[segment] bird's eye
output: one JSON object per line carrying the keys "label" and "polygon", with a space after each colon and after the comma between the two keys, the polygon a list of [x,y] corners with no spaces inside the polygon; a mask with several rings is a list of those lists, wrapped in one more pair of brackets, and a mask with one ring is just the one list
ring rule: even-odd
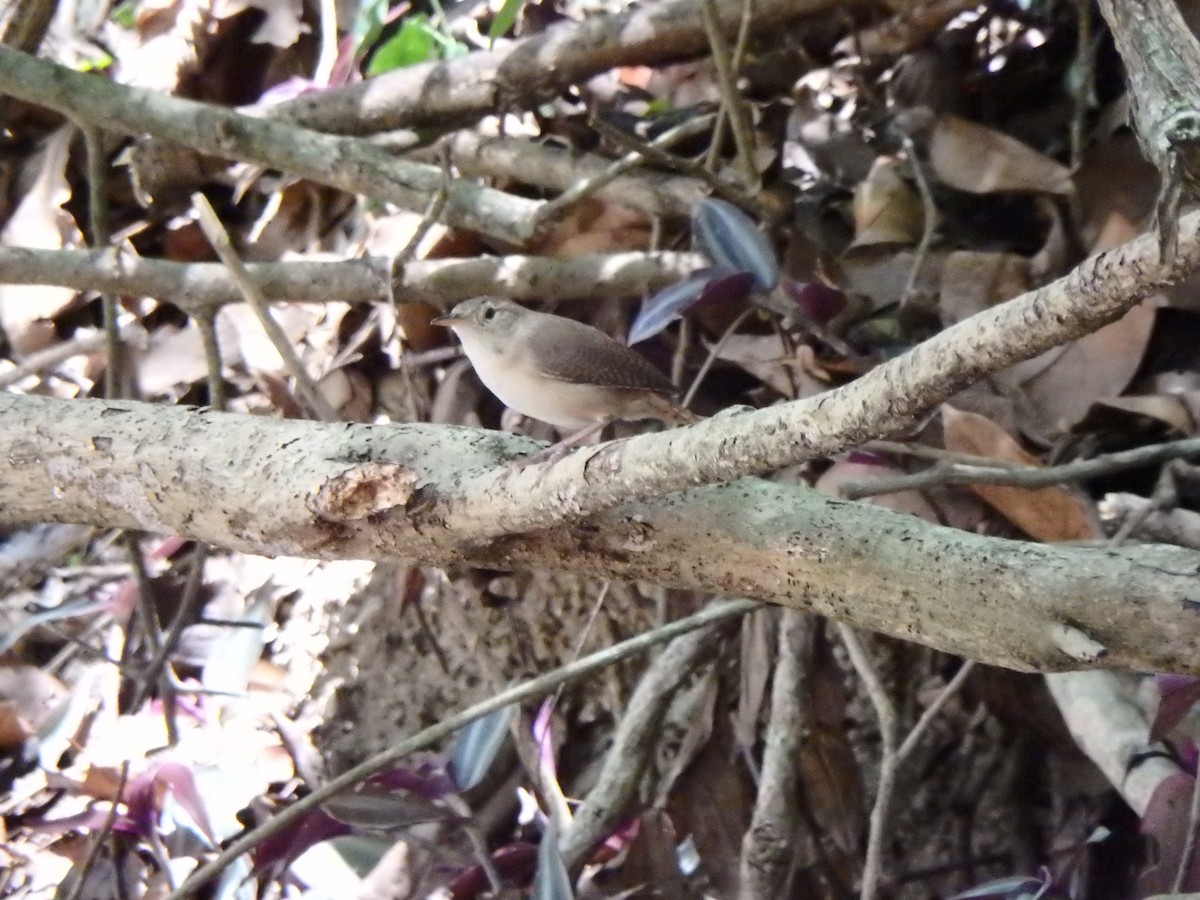
{"label": "bird's eye", "polygon": [[484,321],[490,321],[495,318],[497,311],[495,307],[489,307],[491,306],[485,308],[483,315]]}

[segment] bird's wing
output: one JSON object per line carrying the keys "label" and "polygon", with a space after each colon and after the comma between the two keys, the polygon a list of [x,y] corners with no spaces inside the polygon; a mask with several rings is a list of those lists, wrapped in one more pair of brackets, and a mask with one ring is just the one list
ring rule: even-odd
{"label": "bird's wing", "polygon": [[651,390],[668,395],[677,394],[675,386],[656,368],[639,354],[596,329],[573,320],[563,320],[570,331],[564,331],[564,339],[549,346],[540,348],[538,362],[542,375],[561,381],[575,383],[602,383],[608,387]]}

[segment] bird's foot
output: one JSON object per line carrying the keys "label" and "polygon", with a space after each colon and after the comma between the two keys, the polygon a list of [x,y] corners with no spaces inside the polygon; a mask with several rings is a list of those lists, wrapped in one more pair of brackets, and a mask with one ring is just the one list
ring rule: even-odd
{"label": "bird's foot", "polygon": [[564,438],[551,446],[529,456],[509,462],[510,469],[521,470],[534,465],[551,464],[558,462],[574,450],[602,431],[613,419],[606,419],[591,424]]}

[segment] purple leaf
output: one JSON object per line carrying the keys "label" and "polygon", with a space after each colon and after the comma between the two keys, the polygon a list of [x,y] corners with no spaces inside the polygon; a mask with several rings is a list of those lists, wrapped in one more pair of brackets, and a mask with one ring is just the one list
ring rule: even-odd
{"label": "purple leaf", "polygon": [[1191,676],[1161,675],[1156,678],[1161,700],[1149,733],[1152,741],[1162,740],[1185,718],[1200,697],[1200,679]]}
{"label": "purple leaf", "polygon": [[782,287],[809,320],[820,325],[825,325],[845,309],[848,300],[842,291],[819,282],[796,282],[785,278],[781,283]]}
{"label": "purple leaf", "polygon": [[531,900],[573,900],[575,895],[560,849],[557,824],[552,818],[538,847],[537,868],[531,892]]}
{"label": "purple leaf", "polygon": [[382,787],[365,784],[355,790],[344,792],[324,802],[322,806],[328,814],[338,821],[348,825],[366,828],[383,828],[406,827],[417,824],[445,820],[451,817],[447,812],[426,799],[406,792],[392,791]]}
{"label": "purple leaf", "polygon": [[752,273],[757,287],[764,291],[770,290],[779,279],[779,265],[773,250],[748,216],[738,208],[723,200],[707,198],[697,203],[692,216],[693,238],[697,246],[716,266],[733,271],[744,271]]}
{"label": "purple leaf", "polygon": [[153,779],[156,786],[168,788],[178,805],[190,816],[196,825],[214,847],[217,843],[217,839],[208,817],[206,808],[198,792],[192,771],[182,764],[174,762],[162,762],[153,769]]}
{"label": "purple leaf", "polygon": [[516,707],[508,706],[471,722],[457,733],[450,763],[450,774],[459,790],[468,790],[478,784],[486,775],[508,735],[509,726],[516,713]]}
{"label": "purple leaf", "polygon": [[435,801],[456,790],[455,784],[439,767],[427,762],[417,769],[399,768],[385,771],[372,776],[368,779],[367,784],[391,790],[404,790],[430,801]]}
{"label": "purple leaf", "polygon": [[[533,873],[539,849],[534,845],[527,843],[515,843],[498,849],[491,856],[492,864],[505,883],[527,884]],[[491,891],[486,875],[480,866],[474,865],[466,869],[453,880],[446,888],[448,895],[455,900],[473,900]]]}
{"label": "purple leaf", "polygon": [[283,869],[309,848],[333,837],[352,833],[351,827],[337,821],[319,807],[308,811],[302,816],[299,822],[279,833],[264,839],[254,851],[254,871],[258,873],[277,866]]}
{"label": "purple leaf", "polygon": [[1029,876],[1009,876],[990,881],[954,895],[950,900],[980,900],[993,897],[1014,900],[1018,898],[1034,898],[1042,896],[1050,887],[1051,881],[1048,877],[1036,878]]}
{"label": "purple leaf", "polygon": [[630,328],[627,343],[632,346],[660,332],[669,324],[680,317],[683,311],[699,299],[708,280],[708,276],[694,275],[663,289],[645,300],[639,313]]}
{"label": "purple leaf", "polygon": [[692,274],[686,279],[666,288],[647,299],[630,329],[627,344],[633,345],[655,335],[691,307],[700,305],[736,303],[743,301],[749,296],[754,286],[754,275],[745,271],[732,271],[711,266]]}
{"label": "purple leaf", "polygon": [[542,771],[547,777],[557,781],[556,763],[554,754],[553,737],[551,726],[554,707],[553,698],[547,698],[540,706],[532,726],[532,733],[538,749],[539,764]]}

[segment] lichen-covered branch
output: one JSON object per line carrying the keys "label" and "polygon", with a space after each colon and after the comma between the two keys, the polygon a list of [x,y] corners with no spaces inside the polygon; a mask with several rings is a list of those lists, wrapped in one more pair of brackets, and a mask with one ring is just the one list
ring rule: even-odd
{"label": "lichen-covered branch", "polygon": [[[525,107],[568,86],[622,65],[656,65],[705,52],[707,45],[699,0],[665,0],[578,22],[561,23],[522,40],[498,42],[497,48],[449,60],[414,65],[366,80],[360,84],[303,96],[277,107],[273,114],[322,130],[350,134],[364,134],[404,128],[464,124],[491,113]],[[831,0],[757,0],[752,27],[759,32],[778,26],[781,22],[841,6]],[[719,7],[723,29],[731,35],[737,28],[742,8],[741,0],[724,0]]]}
{"label": "lichen-covered branch", "polygon": [[[486,293],[521,299],[574,299],[597,296],[598,291],[612,297],[640,296],[658,290],[707,264],[699,254],[680,252],[629,252],[556,258],[518,255],[410,261],[394,283],[394,299],[399,302],[421,300],[448,307],[460,300]],[[59,250],[0,246],[0,283],[59,285],[85,291],[93,290],[163,299],[196,316],[211,314],[224,305],[243,301],[229,270],[217,263],[181,263],[107,251]],[[286,262],[246,264],[252,278],[269,300],[325,302],[334,299],[349,303],[388,302],[389,259],[375,257],[356,260],[334,261],[290,260]]]}
{"label": "lichen-covered branch", "polygon": [[[435,566],[458,562],[503,569],[557,569],[745,596],[802,609],[983,661],[1024,669],[1122,667],[1148,671],[1200,671],[1200,621],[1195,610],[1200,553],[1180,548],[1141,546],[1115,551],[1005,541],[938,527],[886,510],[755,479],[672,494],[566,525],[488,539],[463,534],[426,515],[411,527],[425,493],[460,484],[482,469],[531,448],[529,441],[503,434],[449,426],[328,424],[277,420],[131,402],[67,401],[0,393],[0,456],[7,472],[0,482],[0,522],[69,521],[179,534],[244,552],[317,558],[402,559]],[[1085,664],[1060,650],[1052,634],[1063,623],[1087,635],[1106,651]]]}
{"label": "lichen-covered branch", "polygon": [[1176,252],[1176,219],[1184,187],[1200,184],[1200,46],[1184,19],[1175,0],[1147,0],[1137,3],[1100,0],[1100,8],[1108,23],[1128,74],[1130,105],[1139,142],[1148,159],[1157,167],[1163,180],[1156,213],[1165,255],[1169,258]]}
{"label": "lichen-covered branch", "polygon": [[[329,186],[391,202],[412,209],[421,209],[429,197],[443,187],[444,175],[440,168],[401,160],[361,139],[335,136],[214,106],[120,85],[99,76],[81,73],[0,45],[0,92],[53,109],[75,120],[131,135],[145,134],[186,145],[204,153],[280,169]],[[446,187],[445,222],[512,241],[521,241],[532,235],[534,214],[541,204],[462,179],[450,179]]]}

